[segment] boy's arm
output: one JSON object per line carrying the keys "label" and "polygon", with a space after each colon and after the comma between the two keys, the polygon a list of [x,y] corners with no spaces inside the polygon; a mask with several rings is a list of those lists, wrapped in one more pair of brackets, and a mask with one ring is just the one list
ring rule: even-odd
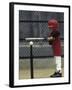
{"label": "boy's arm", "polygon": [[49,38],[48,36],[48,41],[51,46],[52,44],[55,39],[54,37],[50,36]]}
{"label": "boy's arm", "polygon": [[52,45],[53,41],[58,37],[60,36],[60,32],[58,31],[53,31],[48,38],[49,44]]}

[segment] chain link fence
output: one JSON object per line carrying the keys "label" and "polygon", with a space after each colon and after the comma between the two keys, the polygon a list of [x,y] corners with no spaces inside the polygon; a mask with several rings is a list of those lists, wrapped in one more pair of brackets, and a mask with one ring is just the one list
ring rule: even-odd
{"label": "chain link fence", "polygon": [[[29,42],[24,40],[26,38],[47,38],[49,34],[51,31],[50,29],[49,31],[48,24],[48,20],[52,18],[54,18],[58,20],[59,22],[59,30],[61,34],[60,35],[61,40],[62,52],[62,56],[64,51],[63,49],[64,47],[63,43],[64,41],[63,42],[64,36],[64,13],[54,12],[50,12],[34,11],[24,11],[20,10],[19,13],[19,43],[20,41],[19,46],[19,53],[20,57],[29,57],[30,55],[30,51]],[[49,44],[47,40],[39,40],[37,41],[38,40],[34,41],[33,48],[33,55],[34,57],[43,56],[41,57],[48,56],[53,56],[52,50],[50,45]]]}

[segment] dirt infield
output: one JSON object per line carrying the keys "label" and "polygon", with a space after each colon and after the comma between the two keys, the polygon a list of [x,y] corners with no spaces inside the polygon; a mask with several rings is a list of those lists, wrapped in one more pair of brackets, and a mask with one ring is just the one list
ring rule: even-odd
{"label": "dirt infield", "polygon": [[[54,69],[35,69],[34,72],[34,78],[49,78],[51,74],[56,70]],[[30,71],[28,70],[20,70],[19,75],[19,79],[30,79],[31,78],[30,75]],[[62,67],[62,75],[64,75],[64,72]]]}
{"label": "dirt infield", "polygon": [[[34,78],[49,78],[51,74],[53,74],[55,70],[55,65],[53,59],[54,58],[50,58],[46,59],[34,59]],[[19,79],[30,79],[31,78],[30,65],[29,59],[20,59],[19,65],[20,63],[19,67],[20,65],[19,70]],[[64,60],[62,57],[62,76],[64,76],[64,67],[63,69],[64,65]]]}

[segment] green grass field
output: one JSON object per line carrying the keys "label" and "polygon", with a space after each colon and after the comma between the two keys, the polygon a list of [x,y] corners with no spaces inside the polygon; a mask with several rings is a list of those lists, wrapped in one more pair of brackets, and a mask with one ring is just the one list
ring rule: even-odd
{"label": "green grass field", "polygon": [[[33,60],[34,74],[34,78],[49,78],[51,74],[53,74],[55,70],[55,63],[53,58],[41,58],[43,59],[39,58],[41,59],[35,59]],[[31,73],[30,70],[30,60],[28,59],[20,59],[19,62],[19,79],[30,79],[31,78],[30,73]],[[63,69],[64,65],[64,58],[62,58],[62,75],[64,75],[64,67]]]}

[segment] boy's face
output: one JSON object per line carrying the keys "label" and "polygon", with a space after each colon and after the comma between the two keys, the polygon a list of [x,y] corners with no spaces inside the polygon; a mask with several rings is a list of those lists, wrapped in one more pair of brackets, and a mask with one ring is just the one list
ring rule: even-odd
{"label": "boy's face", "polygon": [[48,25],[48,28],[51,30],[57,30],[58,26],[56,24],[52,23]]}

